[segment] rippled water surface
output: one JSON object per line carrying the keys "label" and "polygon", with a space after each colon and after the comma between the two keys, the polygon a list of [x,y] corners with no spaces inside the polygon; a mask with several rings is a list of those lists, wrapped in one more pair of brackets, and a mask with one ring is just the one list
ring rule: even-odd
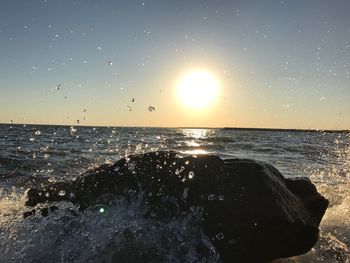
{"label": "rippled water surface", "polygon": [[[168,224],[147,220],[142,217],[142,196],[137,197],[129,206],[122,200],[116,200],[111,207],[102,213],[99,207],[94,207],[81,214],[75,207],[68,203],[56,204],[64,208],[44,218],[39,216],[23,219],[22,214],[24,210],[24,192],[31,186],[45,185],[54,182],[72,180],[87,169],[106,163],[110,163],[128,155],[147,152],[161,149],[178,151],[182,154],[216,154],[224,158],[252,158],[272,163],[286,176],[305,176],[310,178],[330,201],[330,206],[323,221],[320,241],[311,252],[304,256],[287,260],[290,262],[349,262],[350,226],[350,199],[349,195],[350,167],[350,134],[345,132],[283,131],[268,131],[211,129],[116,128],[110,127],[92,127],[0,125],[0,248],[0,262],[112,262],[116,246],[122,249],[117,253],[119,259],[128,259],[132,262],[152,261],[157,262],[219,262],[217,252],[206,237],[198,235],[198,222],[201,212],[196,210],[193,214]],[[140,255],[134,253],[136,248]]]}

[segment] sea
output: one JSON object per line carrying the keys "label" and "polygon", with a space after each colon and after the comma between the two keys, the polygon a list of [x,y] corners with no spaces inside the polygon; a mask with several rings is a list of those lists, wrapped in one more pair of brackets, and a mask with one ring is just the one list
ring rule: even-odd
{"label": "sea", "polygon": [[[276,167],[287,177],[297,177],[302,176],[310,178],[317,188],[331,202],[320,226],[320,239],[313,249],[305,255],[274,261],[278,262],[324,262],[329,263],[350,262],[350,133],[345,131],[248,129],[161,128],[95,127],[1,124],[0,129],[0,262],[102,262],[220,262],[220,256],[207,237],[199,234],[200,212],[194,209],[193,214],[166,223],[142,217],[146,209],[140,196],[131,201],[121,199],[111,203],[111,209],[102,213],[100,208],[93,207],[81,212],[70,202],[61,202],[54,204],[61,208],[44,217],[39,214],[25,218],[22,213],[29,210],[25,205],[26,193],[30,187],[38,187],[57,182],[73,180],[86,170],[108,163],[112,163],[128,155],[160,150],[171,150],[178,151],[180,155],[215,154],[225,159],[234,158],[250,158],[270,163]],[[197,248],[199,243],[206,248],[205,253]]]}

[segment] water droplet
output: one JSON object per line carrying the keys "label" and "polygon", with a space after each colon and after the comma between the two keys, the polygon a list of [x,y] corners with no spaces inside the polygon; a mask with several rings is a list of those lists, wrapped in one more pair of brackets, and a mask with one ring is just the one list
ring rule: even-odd
{"label": "water droplet", "polygon": [[152,112],[156,110],[155,107],[151,106],[149,106],[148,109],[149,112]]}
{"label": "water droplet", "polygon": [[194,175],[194,173],[195,172],[191,171],[189,173],[189,179],[193,179]]}
{"label": "water droplet", "polygon": [[50,177],[49,179],[48,177],[48,182],[52,183],[56,182],[56,179],[54,177]]}
{"label": "water droplet", "polygon": [[45,197],[49,198],[50,195],[47,191],[45,194]]}
{"label": "water droplet", "polygon": [[35,135],[40,135],[41,133],[40,129],[39,131],[38,129],[36,132],[35,130]]}
{"label": "water droplet", "polygon": [[221,201],[225,200],[224,199],[224,195],[219,195],[218,199]]}
{"label": "water droplet", "polygon": [[35,141],[35,138],[31,138],[29,139],[31,142]]}
{"label": "water droplet", "polygon": [[113,62],[112,61],[108,61],[107,65],[108,63],[108,66],[112,66],[113,64]]}
{"label": "water droplet", "polygon": [[215,200],[215,195],[214,194],[210,194],[209,196],[208,194],[208,200],[211,201]]}
{"label": "water droplet", "polygon": [[221,240],[225,239],[224,238],[224,233],[221,232],[216,234],[216,239]]}
{"label": "water droplet", "polygon": [[105,211],[105,209],[101,207],[99,210],[100,213],[104,213]]}
{"label": "water droplet", "polygon": [[61,195],[61,197],[66,195],[66,192],[64,190],[60,190],[58,194],[60,197]]}
{"label": "water droplet", "polygon": [[189,163],[188,159],[185,163],[187,166]]}
{"label": "water droplet", "polygon": [[131,189],[127,192],[131,195],[133,195],[137,192],[135,190]]}
{"label": "water droplet", "polygon": [[74,135],[77,130],[77,129],[74,128],[74,126],[71,126],[70,129],[70,134],[73,135]]}
{"label": "water droplet", "polygon": [[[128,170],[133,171],[134,171],[135,167],[136,166],[134,162],[129,162],[128,165]],[[160,166],[156,167],[159,168],[159,167]]]}

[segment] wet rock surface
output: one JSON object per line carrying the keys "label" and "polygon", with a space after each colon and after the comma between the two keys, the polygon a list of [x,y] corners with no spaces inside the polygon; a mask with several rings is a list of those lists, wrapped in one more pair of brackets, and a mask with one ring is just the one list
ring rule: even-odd
{"label": "wet rock surface", "polygon": [[[71,182],[53,184],[39,189],[32,188],[28,192],[26,206],[35,206],[42,203],[56,201],[70,201],[78,206],[82,211],[93,205],[109,202],[109,196],[129,198],[142,194],[145,205],[149,207],[145,216],[167,222],[181,217],[198,208],[202,209],[201,229],[220,253],[221,262],[268,262],[274,259],[293,256],[305,253],[313,247],[319,236],[318,227],[328,205],[328,201],[318,193],[316,187],[306,178],[285,178],[276,168],[269,164],[246,159],[234,159],[224,160],[212,155],[203,155],[178,157],[176,152],[160,151],[126,157],[111,165],[103,165],[98,168],[88,171]],[[26,216],[32,215],[35,211],[31,210]],[[49,208],[50,212],[54,212],[55,208]],[[44,216],[48,211],[40,212]]]}

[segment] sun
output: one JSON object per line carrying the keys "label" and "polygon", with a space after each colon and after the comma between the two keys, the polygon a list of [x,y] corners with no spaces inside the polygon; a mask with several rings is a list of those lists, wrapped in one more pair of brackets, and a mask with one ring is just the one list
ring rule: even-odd
{"label": "sun", "polygon": [[208,71],[204,70],[194,70],[187,73],[180,77],[177,86],[177,93],[179,101],[186,106],[193,109],[199,110],[204,109],[210,106],[214,102],[218,95],[219,91],[219,83],[212,73]]}

